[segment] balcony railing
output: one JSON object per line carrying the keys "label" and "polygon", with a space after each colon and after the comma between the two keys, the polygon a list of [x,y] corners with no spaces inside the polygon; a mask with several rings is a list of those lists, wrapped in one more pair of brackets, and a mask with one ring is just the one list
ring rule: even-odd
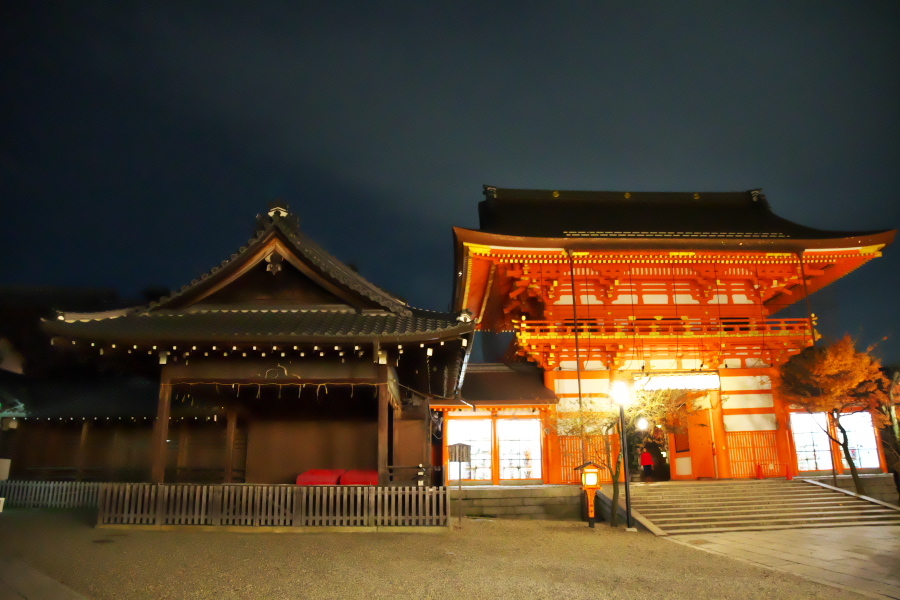
{"label": "balcony railing", "polygon": [[637,336],[646,337],[753,337],[811,337],[810,320],[802,318],[773,320],[755,319],[713,319],[705,320],[664,318],[629,320],[578,319],[577,323],[570,321],[523,320],[518,327],[518,334],[531,340],[543,340],[575,338],[576,333],[580,339],[613,339]]}

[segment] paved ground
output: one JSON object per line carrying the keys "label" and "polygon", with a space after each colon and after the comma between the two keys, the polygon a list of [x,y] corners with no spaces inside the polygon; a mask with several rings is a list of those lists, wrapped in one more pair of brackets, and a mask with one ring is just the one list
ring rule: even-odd
{"label": "paved ground", "polygon": [[18,559],[7,557],[0,559],[0,600],[86,600],[83,596],[40,572]]}
{"label": "paved ground", "polygon": [[[628,599],[665,598],[697,600],[769,598],[859,600],[862,596],[851,591],[827,586],[801,577],[698,550],[712,544],[678,544],[644,533],[628,533],[601,525],[593,530],[578,522],[467,520],[463,528],[437,534],[233,534],[227,533],[114,531],[93,529],[89,512],[12,509],[0,514],[0,554],[6,554],[0,573],[19,572],[19,579],[44,574],[89,599],[200,599],[262,598],[267,600],[314,598],[502,598]],[[63,599],[61,595],[20,594],[7,580],[7,598],[37,600]]]}
{"label": "paved ground", "polygon": [[900,598],[900,526],[859,526],[848,527],[685,535],[673,536],[669,539],[711,552],[770,567],[785,572],[829,583],[877,597]]}

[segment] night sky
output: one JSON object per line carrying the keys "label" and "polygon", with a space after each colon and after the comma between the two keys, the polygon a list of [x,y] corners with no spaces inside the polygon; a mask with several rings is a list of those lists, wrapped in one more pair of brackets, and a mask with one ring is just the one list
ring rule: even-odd
{"label": "night sky", "polygon": [[[339,258],[357,265],[364,276],[423,308],[446,310],[452,296],[452,225],[476,228],[482,184],[514,188],[650,191],[739,191],[762,187],[776,213],[804,225],[841,231],[900,227],[900,3],[886,1],[577,3],[427,2],[204,3],[194,0],[182,3],[3,2],[0,14],[0,285],[107,286],[132,299],[151,284],[180,288],[243,246],[268,201],[283,197],[300,217],[301,227]],[[812,297],[826,335],[852,334],[865,344],[892,335],[878,350],[889,363],[900,364],[900,242],[885,255]]]}

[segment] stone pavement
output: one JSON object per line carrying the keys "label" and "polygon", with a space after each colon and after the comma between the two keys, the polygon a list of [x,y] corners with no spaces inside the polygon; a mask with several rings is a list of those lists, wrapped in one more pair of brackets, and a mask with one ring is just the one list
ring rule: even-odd
{"label": "stone pavement", "polygon": [[32,568],[20,560],[11,558],[0,557],[0,600],[86,600],[86,598],[55,580]]}
{"label": "stone pavement", "polygon": [[677,535],[667,537],[671,541],[804,577],[808,579],[854,591],[871,597],[900,599],[900,526],[855,526],[843,527]]}

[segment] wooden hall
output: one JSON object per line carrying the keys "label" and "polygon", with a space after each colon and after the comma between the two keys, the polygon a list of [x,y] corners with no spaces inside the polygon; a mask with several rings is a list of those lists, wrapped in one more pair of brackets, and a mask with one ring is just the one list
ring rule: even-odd
{"label": "wooden hall", "polygon": [[[63,313],[43,326],[64,351],[86,355],[111,370],[155,373],[160,381],[155,418],[137,421],[124,445],[133,445],[146,482],[183,481],[270,483],[293,483],[299,474],[311,470],[376,472],[379,484],[415,479],[418,471],[432,469],[432,422],[429,398],[454,395],[475,327],[466,314],[445,314],[418,309],[376,286],[325,251],[300,230],[297,220],[282,203],[257,218],[255,235],[237,253],[182,289],[148,305],[101,313]],[[93,418],[86,414],[79,443],[65,450],[82,466],[90,467]],[[24,444],[34,420],[25,418],[14,434]]]}
{"label": "wooden hall", "polygon": [[[545,386],[556,395],[559,403],[521,402],[513,409],[501,403],[481,402],[475,411],[446,404],[444,411],[448,438],[480,445],[485,466],[492,462],[503,420],[539,414],[544,426],[530,433],[528,445],[542,456],[544,483],[576,483],[573,467],[591,459],[554,429],[553,422],[563,416],[609,409],[612,382],[705,392],[683,434],[670,435],[664,440],[673,479],[738,478],[845,470],[839,449],[809,423],[818,417],[794,411],[775,392],[779,364],[817,340],[816,319],[808,297],[874,258],[894,239],[896,231],[825,231],[799,225],[774,214],[761,191],[700,193],[606,192],[508,189],[486,186],[479,208],[480,229],[455,228],[456,274],[454,309],[471,311],[480,331],[512,334],[511,356],[541,368]],[[883,473],[886,464],[870,418],[862,413],[854,424],[854,441],[860,469]],[[462,478],[474,482],[498,479],[487,467]]]}

